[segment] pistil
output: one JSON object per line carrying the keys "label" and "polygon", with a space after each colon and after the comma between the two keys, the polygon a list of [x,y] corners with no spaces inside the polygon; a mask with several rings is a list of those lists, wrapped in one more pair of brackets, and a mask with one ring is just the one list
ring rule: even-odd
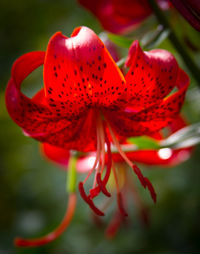
{"label": "pistil", "polygon": [[39,238],[31,239],[16,238],[15,241],[15,245],[21,247],[35,247],[43,245],[53,241],[61,235],[66,229],[70,223],[74,214],[75,209],[76,205],[77,198],[75,193],[71,193],[69,196],[68,204],[66,212],[64,217],[62,221],[58,227],[53,231],[45,236]]}

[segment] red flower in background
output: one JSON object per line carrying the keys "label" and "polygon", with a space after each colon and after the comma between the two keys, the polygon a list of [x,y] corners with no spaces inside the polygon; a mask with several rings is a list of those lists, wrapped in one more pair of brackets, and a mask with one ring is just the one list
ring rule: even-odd
{"label": "red flower in background", "polygon": [[[143,21],[149,16],[151,15],[152,11],[150,6],[147,0],[101,0],[97,1],[89,0],[78,0],[80,4],[91,11],[98,19],[103,27],[107,30],[113,33],[120,33],[127,32],[135,28]],[[157,0],[161,8],[166,9],[168,8],[168,1],[164,0]]]}
{"label": "red flower in background", "polygon": [[200,1],[198,0],[171,0],[171,1],[174,6],[187,21],[197,30],[200,31]]}
{"label": "red flower in background", "polygon": [[[168,52],[164,50],[153,50],[149,52],[143,52],[137,41],[132,44],[126,64],[129,69],[125,77],[121,72],[110,55],[102,42],[93,31],[85,27],[75,28],[70,38],[65,37],[59,31],[51,38],[46,52],[34,52],[23,55],[14,64],[12,69],[11,78],[8,84],[6,94],[6,103],[8,111],[13,120],[22,128],[27,135],[45,143],[68,150],[74,150],[84,152],[96,152],[96,159],[93,167],[84,181],[79,184],[80,193],[82,197],[96,214],[101,216],[105,214],[96,207],[93,201],[95,197],[101,193],[109,197],[111,195],[106,188],[114,163],[112,158],[111,145],[115,146],[122,159],[134,170],[144,188],[148,188],[154,201],[156,200],[156,194],[148,178],[144,177],[139,169],[122,150],[121,145],[129,137],[141,135],[152,135],[167,125],[175,119],[180,111],[189,82],[189,78],[179,67],[174,57]],[[34,70],[44,63],[44,88],[31,99],[22,94],[20,87],[23,80]],[[69,199],[69,208],[66,217],[58,230],[44,238],[33,240],[18,239],[16,243],[22,246],[34,246],[51,241],[62,232],[71,219],[75,207],[76,195],[72,193]],[[93,185],[88,195],[84,189],[84,185],[92,172],[96,172]],[[118,195],[119,210],[122,216],[126,215],[123,205],[121,191]],[[175,92],[169,95],[175,87]],[[116,186],[118,181],[116,177]]]}

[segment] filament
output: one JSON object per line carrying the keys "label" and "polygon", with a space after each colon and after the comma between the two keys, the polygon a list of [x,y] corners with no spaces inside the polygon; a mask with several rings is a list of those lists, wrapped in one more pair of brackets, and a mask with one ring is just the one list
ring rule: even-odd
{"label": "filament", "polygon": [[127,163],[134,171],[144,188],[146,188],[147,187],[154,202],[156,202],[156,194],[154,188],[148,178],[144,177],[142,174],[142,173],[138,167],[129,160],[125,153],[121,148],[120,144],[115,135],[111,127],[107,121],[107,123],[108,127],[114,144],[116,147],[118,151],[122,157]]}

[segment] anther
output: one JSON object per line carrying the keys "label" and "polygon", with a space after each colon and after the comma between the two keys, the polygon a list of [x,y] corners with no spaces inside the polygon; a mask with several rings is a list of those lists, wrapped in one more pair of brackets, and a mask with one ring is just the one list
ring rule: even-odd
{"label": "anther", "polygon": [[81,181],[79,184],[79,189],[81,196],[86,203],[88,203],[88,204],[90,207],[96,214],[100,216],[104,216],[104,213],[95,206],[93,202],[90,198],[90,197],[87,196],[84,189],[83,184]]}
{"label": "anther", "polygon": [[128,216],[127,212],[125,210],[123,205],[121,192],[120,192],[118,193],[117,194],[117,201],[120,213],[123,217],[124,217]]}
{"label": "anther", "polygon": [[111,195],[107,190],[102,180],[101,179],[101,175],[99,172],[97,175],[97,182],[103,194],[108,197],[111,197]]}

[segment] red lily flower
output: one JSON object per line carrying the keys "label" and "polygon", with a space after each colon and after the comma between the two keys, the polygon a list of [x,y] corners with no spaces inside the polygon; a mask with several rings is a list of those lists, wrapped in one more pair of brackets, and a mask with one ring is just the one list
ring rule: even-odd
{"label": "red lily flower", "polygon": [[[78,0],[80,4],[92,12],[98,19],[103,27],[107,30],[113,33],[122,33],[127,32],[135,28],[143,21],[149,16],[151,15],[152,11],[150,6],[147,0],[101,0],[97,1],[89,0]],[[166,9],[168,8],[168,1],[164,0],[157,0],[161,8]]]}
{"label": "red lily flower", "polygon": [[[189,78],[179,67],[174,57],[168,52],[164,50],[153,50],[149,52],[143,52],[137,41],[132,44],[126,64],[129,69],[125,77],[117,66],[102,42],[93,31],[85,27],[80,27],[75,29],[70,38],[65,37],[59,31],[51,38],[46,52],[34,52],[26,54],[16,60],[13,66],[11,76],[6,92],[6,103],[8,111],[13,120],[23,129],[26,134],[42,142],[69,150],[74,150],[84,152],[96,151],[96,159],[93,167],[84,181],[79,184],[80,193],[82,197],[96,214],[101,216],[105,214],[96,207],[93,201],[94,197],[101,193],[109,197],[110,195],[106,188],[113,164],[111,148],[111,141],[119,153],[138,177],[143,187],[148,189],[154,201],[156,200],[156,194],[149,180],[143,176],[140,170],[126,155],[123,151],[120,144],[128,137],[142,135],[151,135],[167,125],[176,118],[182,105],[189,82]],[[21,83],[31,72],[44,63],[44,88],[31,99],[25,96],[20,90]],[[34,241],[18,240],[17,244],[25,246],[42,244],[52,240],[55,233],[44,239]],[[96,168],[96,173],[93,186],[88,195],[85,191],[84,185],[90,175]],[[121,192],[118,196],[119,209],[122,215],[126,215],[123,209]],[[75,195],[73,192],[69,199],[74,209]],[[67,226],[73,212],[69,208],[70,217],[66,216],[68,222],[63,224]],[[173,88],[178,89],[173,94],[169,95]],[[102,178],[105,164],[106,170],[103,180]],[[106,153],[108,160],[104,161]],[[59,235],[63,229],[58,231]]]}

